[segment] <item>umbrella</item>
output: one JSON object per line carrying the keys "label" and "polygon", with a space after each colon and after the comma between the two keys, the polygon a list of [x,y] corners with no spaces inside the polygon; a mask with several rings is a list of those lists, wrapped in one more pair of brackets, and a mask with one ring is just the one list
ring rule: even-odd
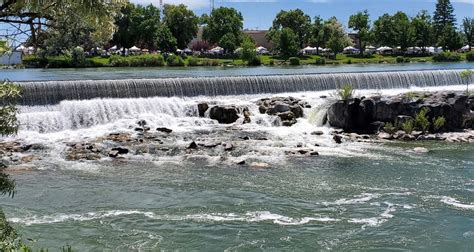
{"label": "umbrella", "polygon": [[133,51],[140,51],[140,48],[139,48],[135,46],[132,47],[128,50]]}

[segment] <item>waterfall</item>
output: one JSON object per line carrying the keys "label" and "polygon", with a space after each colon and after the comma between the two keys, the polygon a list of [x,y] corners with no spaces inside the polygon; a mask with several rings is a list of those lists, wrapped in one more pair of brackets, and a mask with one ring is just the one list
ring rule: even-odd
{"label": "waterfall", "polygon": [[312,91],[318,91],[336,89],[348,83],[357,89],[382,89],[435,86],[459,85],[467,82],[459,76],[460,70],[437,70],[435,71],[414,71],[355,73],[320,74],[298,75],[254,76],[226,77],[186,78],[144,79],[110,80],[85,80],[63,81],[19,82],[23,90],[21,105],[40,105],[57,104],[65,100],[87,100],[95,98],[129,98],[152,97],[180,97],[232,95]]}

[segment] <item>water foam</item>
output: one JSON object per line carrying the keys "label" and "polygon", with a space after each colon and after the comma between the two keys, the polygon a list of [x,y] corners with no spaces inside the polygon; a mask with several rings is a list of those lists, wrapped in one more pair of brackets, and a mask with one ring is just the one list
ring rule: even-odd
{"label": "water foam", "polygon": [[453,206],[457,208],[472,210],[474,210],[474,204],[470,203],[471,204],[465,204],[454,198],[446,196],[442,196],[440,201],[445,204]]}

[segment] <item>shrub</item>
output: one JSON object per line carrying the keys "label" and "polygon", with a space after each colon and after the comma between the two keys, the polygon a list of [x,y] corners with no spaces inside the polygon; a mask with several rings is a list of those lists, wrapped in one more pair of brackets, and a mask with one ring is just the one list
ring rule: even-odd
{"label": "shrub", "polygon": [[300,59],[297,57],[290,57],[289,60],[289,64],[295,66],[300,65]]}
{"label": "shrub", "polygon": [[409,120],[405,121],[405,122],[401,124],[401,129],[407,134],[411,134],[413,131],[415,127],[413,120]]}
{"label": "shrub", "polygon": [[385,132],[391,135],[393,135],[397,130],[398,132],[398,127],[393,124],[394,123],[388,122],[390,123],[386,123],[383,129]]}
{"label": "shrub", "polygon": [[351,85],[347,84],[341,88],[336,91],[335,96],[339,99],[345,101],[350,99],[354,97],[354,93],[355,91],[354,89]]}
{"label": "shrub", "polygon": [[47,67],[50,68],[68,68],[73,66],[71,58],[66,56],[54,56],[52,57],[48,57],[47,60]]}
{"label": "shrub", "polygon": [[461,58],[460,54],[456,53],[447,52],[443,52],[443,53],[438,54],[434,56],[433,55],[433,60],[439,62],[452,62],[461,61]]}
{"label": "shrub", "polygon": [[188,60],[188,66],[198,66],[200,65],[200,61],[197,58],[193,57],[189,57]]}
{"label": "shrub", "polygon": [[275,65],[275,63],[273,59],[272,58],[269,62],[270,67],[271,66]]}
{"label": "shrub", "polygon": [[73,49],[71,55],[71,62],[72,66],[77,67],[85,67],[86,65],[86,56],[82,47],[77,47]]}
{"label": "shrub", "polygon": [[419,112],[415,114],[415,125],[424,133],[426,133],[428,130],[430,126],[430,124],[427,114],[429,111],[429,109],[425,107],[423,107]]}
{"label": "shrub", "polygon": [[220,62],[219,64],[219,60],[215,59],[207,59],[203,61],[202,60],[202,65],[207,66],[219,66]]}
{"label": "shrub", "polygon": [[154,66],[163,66],[165,65],[163,56],[159,54],[145,54],[147,55],[129,56],[124,56],[114,55],[109,58],[109,63],[111,66],[118,67],[138,67],[145,66],[149,67]]}
{"label": "shrub", "polygon": [[396,62],[399,63],[404,63],[405,61],[404,57],[400,56],[397,56],[396,58]]}
{"label": "shrub", "polygon": [[470,51],[472,52],[468,52],[466,55],[466,60],[472,62],[474,61],[474,52]]}
{"label": "shrub", "polygon": [[170,54],[167,58],[166,61],[168,66],[184,66],[185,64],[185,63],[182,57],[178,56],[174,54]]}
{"label": "shrub", "polygon": [[468,95],[470,94],[469,89],[469,85],[471,76],[474,74],[474,71],[468,69],[466,70],[465,70],[461,72],[460,71],[460,76],[461,78],[466,80],[466,95]]}
{"label": "shrub", "polygon": [[438,117],[434,119],[433,120],[433,128],[434,132],[439,132],[444,126],[446,122],[446,121],[445,117],[441,116],[439,117]]}
{"label": "shrub", "polygon": [[321,57],[317,57],[319,58],[316,58],[315,63],[317,65],[325,65],[326,63],[325,58]]}
{"label": "shrub", "polygon": [[248,61],[247,64],[249,66],[260,66],[262,63],[260,57],[254,57],[253,59]]}

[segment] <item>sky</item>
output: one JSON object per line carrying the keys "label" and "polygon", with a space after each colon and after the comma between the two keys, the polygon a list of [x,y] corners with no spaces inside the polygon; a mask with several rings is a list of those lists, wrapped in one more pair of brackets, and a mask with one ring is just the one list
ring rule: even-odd
{"label": "sky", "polygon": [[[378,17],[385,13],[394,13],[398,11],[403,11],[411,16],[415,16],[420,10],[425,9],[432,13],[434,12],[436,0],[214,0],[216,8],[222,6],[235,8],[241,12],[244,18],[244,28],[249,29],[268,29],[271,25],[274,18],[279,11],[300,8],[312,18],[318,14],[325,19],[335,16],[346,26],[350,15],[363,10],[367,9],[371,16],[372,21]],[[455,9],[455,12],[459,25],[464,17],[474,17],[474,0],[451,0]],[[181,3],[185,4],[199,15],[210,12],[210,0],[163,0],[165,4],[177,4]],[[130,0],[134,3],[159,5],[159,0]]]}

